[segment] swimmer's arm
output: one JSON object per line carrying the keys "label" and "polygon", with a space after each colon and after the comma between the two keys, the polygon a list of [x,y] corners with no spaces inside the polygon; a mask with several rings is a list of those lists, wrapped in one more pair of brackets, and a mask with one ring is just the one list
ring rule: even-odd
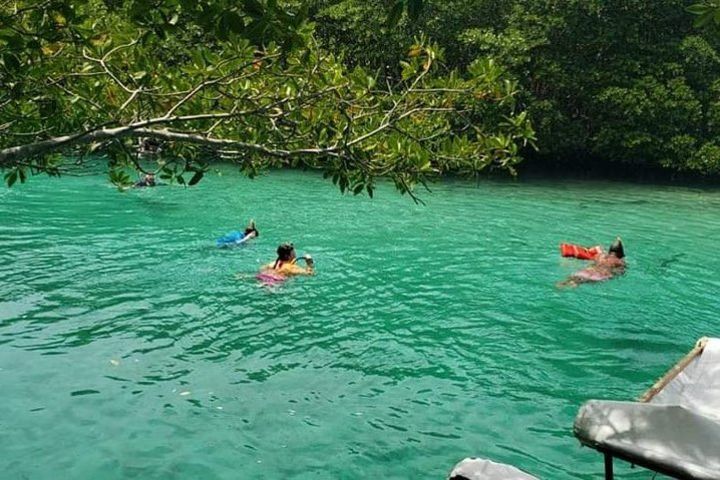
{"label": "swimmer's arm", "polygon": [[251,233],[244,235],[244,237],[236,242],[237,244],[241,244],[253,238],[255,238],[255,232],[251,232]]}
{"label": "swimmer's arm", "polygon": [[564,281],[556,283],[556,288],[574,288],[578,286],[578,285],[577,281],[571,278],[569,278]]}
{"label": "swimmer's arm", "polygon": [[302,258],[307,262],[305,267],[300,266],[295,263],[287,266],[288,273],[294,275],[314,275],[314,262],[311,256],[306,256]]}
{"label": "swimmer's arm", "polygon": [[305,268],[307,276],[308,275],[314,275],[315,272],[314,267],[314,261],[310,255],[306,255],[303,257],[306,263],[306,268]]}
{"label": "swimmer's arm", "polygon": [[288,273],[294,275],[314,275],[314,266],[310,264],[306,267],[302,267],[298,265],[294,264],[292,266],[288,266]]}

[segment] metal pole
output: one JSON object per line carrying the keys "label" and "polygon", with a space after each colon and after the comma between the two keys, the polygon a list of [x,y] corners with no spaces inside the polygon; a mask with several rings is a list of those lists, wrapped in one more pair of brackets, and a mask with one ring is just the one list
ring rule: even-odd
{"label": "metal pole", "polygon": [[612,480],[614,479],[613,468],[613,459],[612,455],[608,453],[604,453],[605,478],[605,480]]}

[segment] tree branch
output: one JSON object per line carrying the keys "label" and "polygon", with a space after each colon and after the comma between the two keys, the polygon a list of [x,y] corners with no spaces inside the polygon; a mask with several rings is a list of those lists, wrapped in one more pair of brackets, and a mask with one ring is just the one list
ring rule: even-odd
{"label": "tree branch", "polygon": [[101,58],[95,58],[87,54],[84,47],[82,53],[84,58],[91,61],[98,63],[108,75],[112,78],[115,83],[128,93],[133,94],[135,93],[136,89],[132,89],[126,86],[109,68],[106,63],[107,60],[112,54],[121,49],[131,47],[138,43],[137,39],[127,44],[120,45],[112,49]]}
{"label": "tree branch", "polygon": [[113,128],[104,128],[72,135],[57,137],[25,145],[7,148],[0,151],[0,165],[7,164],[29,156],[46,154],[51,152],[60,150],[69,144],[78,145],[128,137],[137,138],[151,137],[169,141],[175,141],[210,146],[217,148],[239,148],[249,151],[284,158],[301,155],[328,155],[334,152],[334,148],[310,148],[290,150],[269,148],[263,145],[229,139],[221,139],[209,138],[203,134],[178,132],[167,129],[138,128],[133,125]]}

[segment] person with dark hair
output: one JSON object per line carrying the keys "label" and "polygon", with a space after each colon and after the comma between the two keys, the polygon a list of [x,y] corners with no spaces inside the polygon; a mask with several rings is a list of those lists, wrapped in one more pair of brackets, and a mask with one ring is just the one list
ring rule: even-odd
{"label": "person with dark hair", "polygon": [[134,184],[135,189],[136,188],[151,187],[155,187],[157,184],[153,173],[147,173],[143,176],[142,180],[140,180]]}
{"label": "person with dark hair", "polygon": [[623,259],[625,255],[624,252],[624,248],[621,238],[617,237],[609,249],[609,254],[614,256],[614,257],[619,259]]}
{"label": "person with dark hair", "polygon": [[277,257],[275,261],[262,267],[261,272],[269,277],[280,277],[285,278],[289,276],[300,275],[314,275],[314,261],[310,255],[306,255],[302,257],[307,266],[303,267],[297,264],[297,259],[293,243],[284,243],[277,247]]}
{"label": "person with dark hair", "polygon": [[234,231],[216,240],[217,247],[226,247],[243,244],[251,239],[259,237],[259,232],[256,227],[254,220],[251,220],[247,227],[242,231]]}
{"label": "person with dark hair", "polygon": [[626,264],[625,257],[624,246],[620,237],[617,237],[610,247],[607,253],[601,252],[596,256],[591,266],[574,273],[566,280],[558,284],[559,287],[575,287],[580,284],[585,283],[593,283],[608,280],[624,273]]}
{"label": "person with dark hair", "polygon": [[242,238],[255,238],[259,237],[259,232],[256,227],[254,220],[251,220],[247,227],[245,228],[244,233],[244,237]]}

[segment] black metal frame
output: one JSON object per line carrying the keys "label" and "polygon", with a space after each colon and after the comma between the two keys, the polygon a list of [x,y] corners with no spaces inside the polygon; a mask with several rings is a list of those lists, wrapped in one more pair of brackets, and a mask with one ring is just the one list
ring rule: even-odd
{"label": "black metal frame", "polygon": [[[631,458],[621,452],[611,451],[596,444],[589,442],[585,442],[579,438],[576,431],[575,436],[579,439],[581,443],[590,447],[596,450],[604,455],[604,460],[605,480],[614,480],[613,462],[613,458],[616,457],[633,465],[637,465],[644,468],[678,480],[698,480],[698,479],[676,469],[671,465],[664,466],[655,464],[649,465],[642,460],[644,459]],[[660,391],[681,372],[686,368],[688,364],[698,356],[702,354],[705,347],[709,341],[708,337],[703,337],[696,342],[692,350],[679,361],[660,379],[648,390],[641,397],[639,402],[648,403]]]}
{"label": "black metal frame", "polygon": [[613,456],[609,453],[605,452],[603,453],[604,457],[605,480],[614,480],[613,463]]}
{"label": "black metal frame", "polygon": [[636,458],[629,458],[628,456],[596,447],[590,447],[594,448],[604,456],[604,460],[605,480],[614,480],[614,475],[613,460],[615,457],[629,463],[634,466],[636,465],[651,471],[679,480],[697,480],[697,477],[687,476],[685,473],[676,471],[671,468],[658,467],[657,465],[649,465],[640,461]]}

